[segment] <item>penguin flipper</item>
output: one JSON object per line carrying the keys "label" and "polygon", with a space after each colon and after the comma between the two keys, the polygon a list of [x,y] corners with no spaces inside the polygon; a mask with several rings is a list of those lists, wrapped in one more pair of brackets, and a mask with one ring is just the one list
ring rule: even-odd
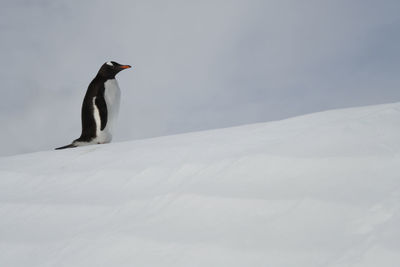
{"label": "penguin flipper", "polygon": [[72,143],[73,144],[71,144],[64,146],[56,148],[55,149],[55,150],[59,150],[69,148],[73,148],[78,147]]}
{"label": "penguin flipper", "polygon": [[107,109],[107,107],[105,99],[103,96],[99,96],[95,98],[95,104],[99,112],[100,118],[100,130],[104,130],[105,126],[106,128],[108,114]]}

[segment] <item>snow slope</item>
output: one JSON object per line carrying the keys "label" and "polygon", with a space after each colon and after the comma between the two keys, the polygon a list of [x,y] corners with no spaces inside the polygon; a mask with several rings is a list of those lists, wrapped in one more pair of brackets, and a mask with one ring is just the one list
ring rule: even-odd
{"label": "snow slope", "polygon": [[324,112],[273,122],[136,141],[57,151],[50,151],[0,158],[0,266],[186,266],[336,266],[373,267],[400,266],[400,103]]}

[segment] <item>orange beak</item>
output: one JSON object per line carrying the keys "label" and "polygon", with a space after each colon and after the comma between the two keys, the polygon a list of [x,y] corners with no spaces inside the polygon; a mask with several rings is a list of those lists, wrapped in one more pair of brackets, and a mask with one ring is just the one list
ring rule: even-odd
{"label": "orange beak", "polygon": [[123,65],[119,67],[122,69],[127,69],[132,67],[129,65]]}

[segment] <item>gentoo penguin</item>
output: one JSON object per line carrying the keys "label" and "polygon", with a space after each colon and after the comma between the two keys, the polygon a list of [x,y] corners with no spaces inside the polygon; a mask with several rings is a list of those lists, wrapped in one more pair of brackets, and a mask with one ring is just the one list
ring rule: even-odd
{"label": "gentoo penguin", "polygon": [[113,61],[110,61],[103,64],[95,77],[89,85],[83,101],[81,113],[82,125],[82,131],[81,136],[70,144],[56,149],[62,149],[88,145],[93,144],[98,144],[109,143],[112,138],[112,132],[114,124],[118,114],[120,101],[120,89],[115,78],[116,74],[125,69],[132,68],[128,65],[122,65]]}

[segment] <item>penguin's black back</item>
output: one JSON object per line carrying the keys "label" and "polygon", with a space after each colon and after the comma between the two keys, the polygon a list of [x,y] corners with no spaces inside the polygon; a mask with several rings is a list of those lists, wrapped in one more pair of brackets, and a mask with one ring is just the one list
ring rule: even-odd
{"label": "penguin's black back", "polygon": [[96,135],[96,122],[94,116],[94,105],[93,100],[96,96],[96,105],[99,110],[101,121],[101,129],[105,129],[104,128],[106,124],[107,114],[107,107],[105,103],[104,97],[104,93],[105,89],[104,84],[109,78],[97,75],[92,81],[89,85],[83,101],[81,113],[82,132],[80,137],[74,141],[90,142]]}

